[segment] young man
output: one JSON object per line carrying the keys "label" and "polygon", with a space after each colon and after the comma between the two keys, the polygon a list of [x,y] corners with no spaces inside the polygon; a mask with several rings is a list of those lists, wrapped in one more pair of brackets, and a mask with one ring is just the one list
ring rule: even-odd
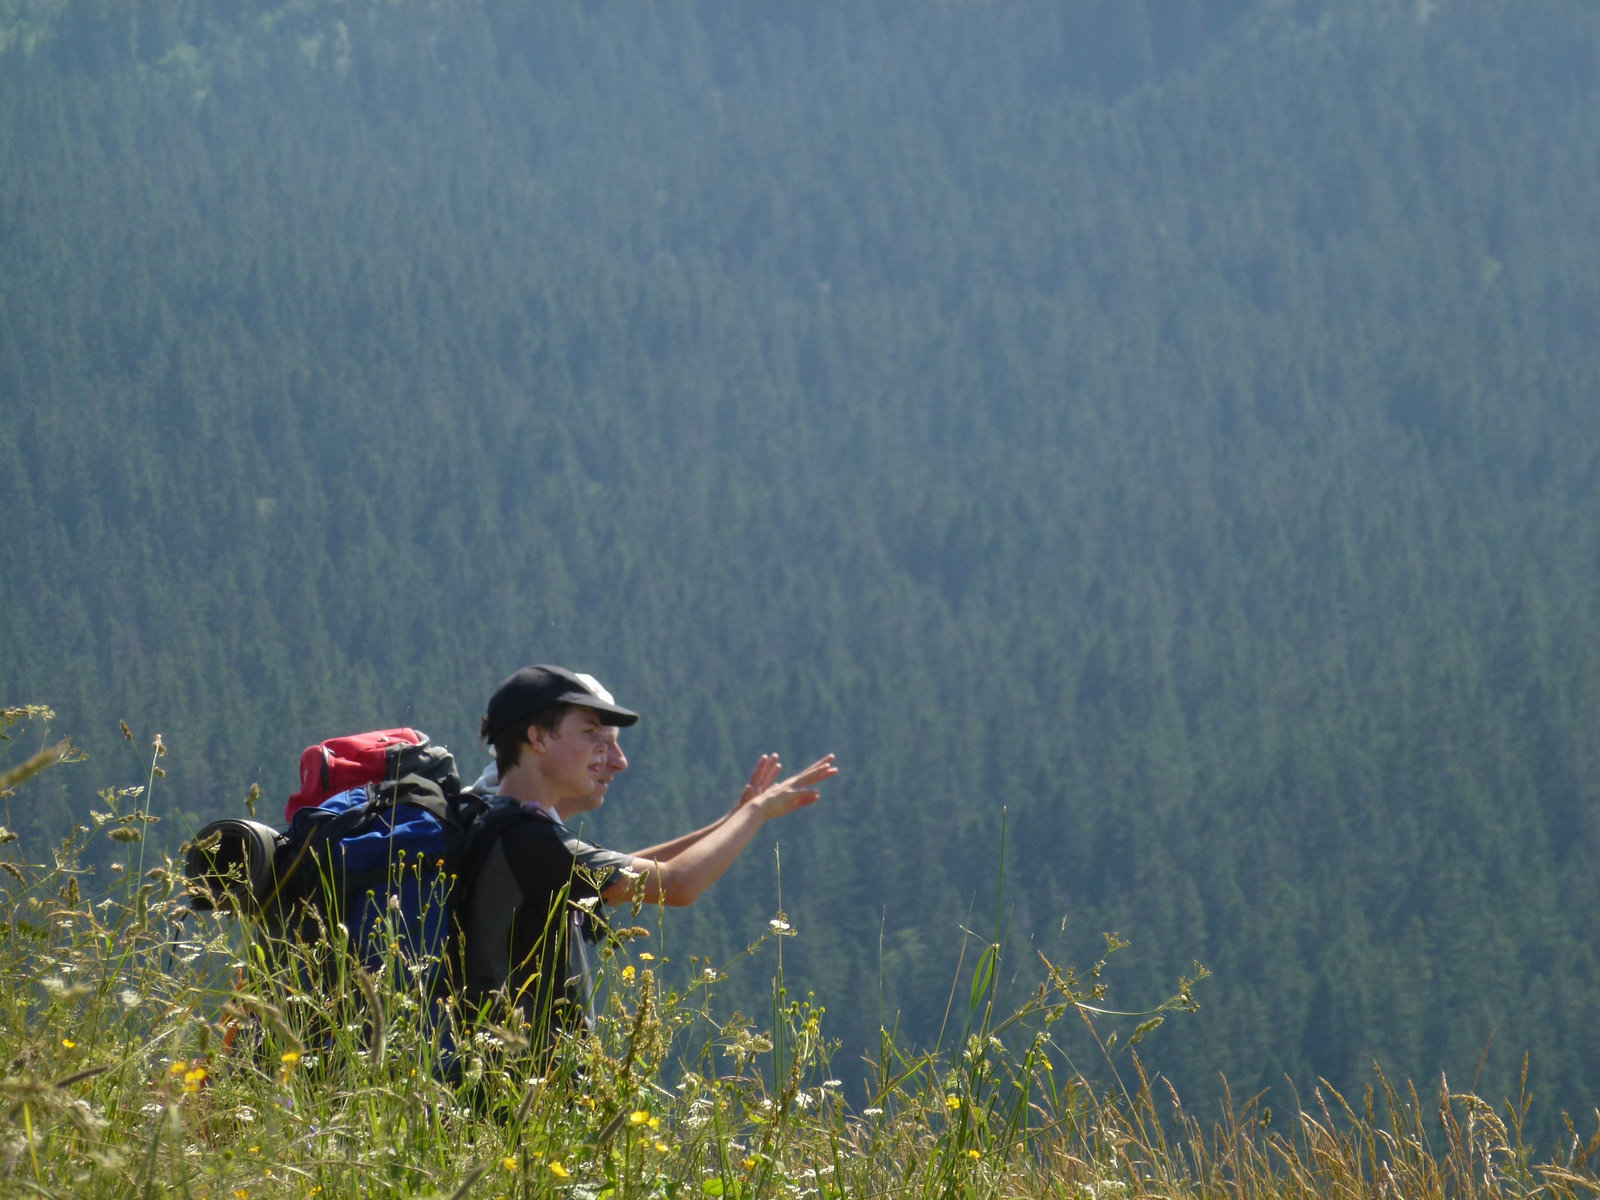
{"label": "young man", "polygon": [[690,904],[727,869],[766,821],[815,802],[817,785],[837,774],[831,754],[780,783],[777,756],[762,756],[739,802],[723,818],[693,833],[626,855],[579,839],[565,824],[571,817],[602,805],[611,780],[628,766],[615,732],[638,721],[637,714],[621,707],[592,679],[551,665],[524,668],[503,682],[490,699],[481,732],[495,750],[500,824],[474,879],[473,898],[465,915],[464,974],[468,1004],[477,1004],[500,991],[526,1015],[538,1039],[560,1029],[577,1030],[590,1018],[587,946],[595,940],[595,906],[634,901],[678,906]]}

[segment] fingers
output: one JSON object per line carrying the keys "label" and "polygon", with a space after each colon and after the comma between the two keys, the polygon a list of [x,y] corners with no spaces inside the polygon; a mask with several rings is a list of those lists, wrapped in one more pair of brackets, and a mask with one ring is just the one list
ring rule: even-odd
{"label": "fingers", "polygon": [[818,760],[802,771],[768,788],[765,794],[776,802],[774,813],[786,812],[815,803],[821,797],[816,786],[838,774],[838,769],[834,764],[834,755],[830,754]]}
{"label": "fingers", "polygon": [[763,754],[753,769],[735,809],[752,804],[757,805],[765,819],[816,803],[820,797],[817,786],[839,774],[833,753],[826,755],[794,775],[775,783],[782,766],[777,754]]}
{"label": "fingers", "polygon": [[752,778],[753,782],[757,773],[760,777],[758,790],[763,790],[775,781],[781,769],[781,764],[777,753],[763,755]]}
{"label": "fingers", "polygon": [[800,772],[786,780],[781,786],[799,788],[809,788],[838,774],[838,768],[834,765],[835,755],[828,754]]}
{"label": "fingers", "polygon": [[752,769],[747,783],[735,807],[741,806],[748,803],[771,786],[781,768],[778,754],[763,754]]}

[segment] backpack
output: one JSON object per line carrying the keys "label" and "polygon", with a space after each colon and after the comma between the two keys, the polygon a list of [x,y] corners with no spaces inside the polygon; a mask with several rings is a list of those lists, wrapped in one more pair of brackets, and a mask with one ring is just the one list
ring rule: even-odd
{"label": "backpack", "polygon": [[308,747],[301,756],[301,788],[287,803],[288,826],[281,830],[253,821],[226,819],[205,825],[184,853],[192,909],[244,911],[259,920],[269,940],[312,941],[342,923],[350,933],[352,954],[368,971],[378,971],[395,947],[411,961],[430,963],[428,985],[436,989],[457,957],[457,913],[463,911],[470,882],[467,867],[471,832],[487,808],[486,800],[462,790],[452,755],[412,729],[399,729],[336,738]]}

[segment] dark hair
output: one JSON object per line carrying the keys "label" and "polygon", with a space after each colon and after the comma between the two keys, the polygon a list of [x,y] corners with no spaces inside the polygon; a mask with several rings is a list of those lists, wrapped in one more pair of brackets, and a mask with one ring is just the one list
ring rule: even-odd
{"label": "dark hair", "polygon": [[493,748],[498,772],[502,779],[519,761],[523,745],[527,744],[527,730],[531,725],[554,733],[569,712],[577,705],[561,702],[534,711],[505,728],[492,738],[489,716],[483,716],[480,727],[480,736]]}

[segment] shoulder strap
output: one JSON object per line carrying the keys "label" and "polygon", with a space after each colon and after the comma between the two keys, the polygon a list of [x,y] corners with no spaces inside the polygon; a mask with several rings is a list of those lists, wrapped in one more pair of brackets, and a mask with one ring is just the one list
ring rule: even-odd
{"label": "shoulder strap", "polygon": [[451,897],[453,928],[449,944],[449,972],[459,980],[464,980],[466,961],[464,945],[482,934],[482,924],[474,918],[479,911],[474,901],[492,849],[508,827],[523,819],[536,819],[536,815],[525,811],[519,802],[503,797],[482,798],[474,796],[474,813],[467,828]]}
{"label": "shoulder strap", "polygon": [[462,877],[469,881],[477,877],[492,846],[510,825],[524,818],[537,818],[540,814],[529,813],[518,801],[504,797],[497,797],[483,804],[467,830],[467,845],[463,863]]}
{"label": "shoulder strap", "polygon": [[463,919],[469,914],[476,882],[480,879],[492,848],[509,826],[525,819],[548,819],[523,808],[519,802],[505,797],[496,797],[483,805],[467,831],[455,896],[456,911]]}

